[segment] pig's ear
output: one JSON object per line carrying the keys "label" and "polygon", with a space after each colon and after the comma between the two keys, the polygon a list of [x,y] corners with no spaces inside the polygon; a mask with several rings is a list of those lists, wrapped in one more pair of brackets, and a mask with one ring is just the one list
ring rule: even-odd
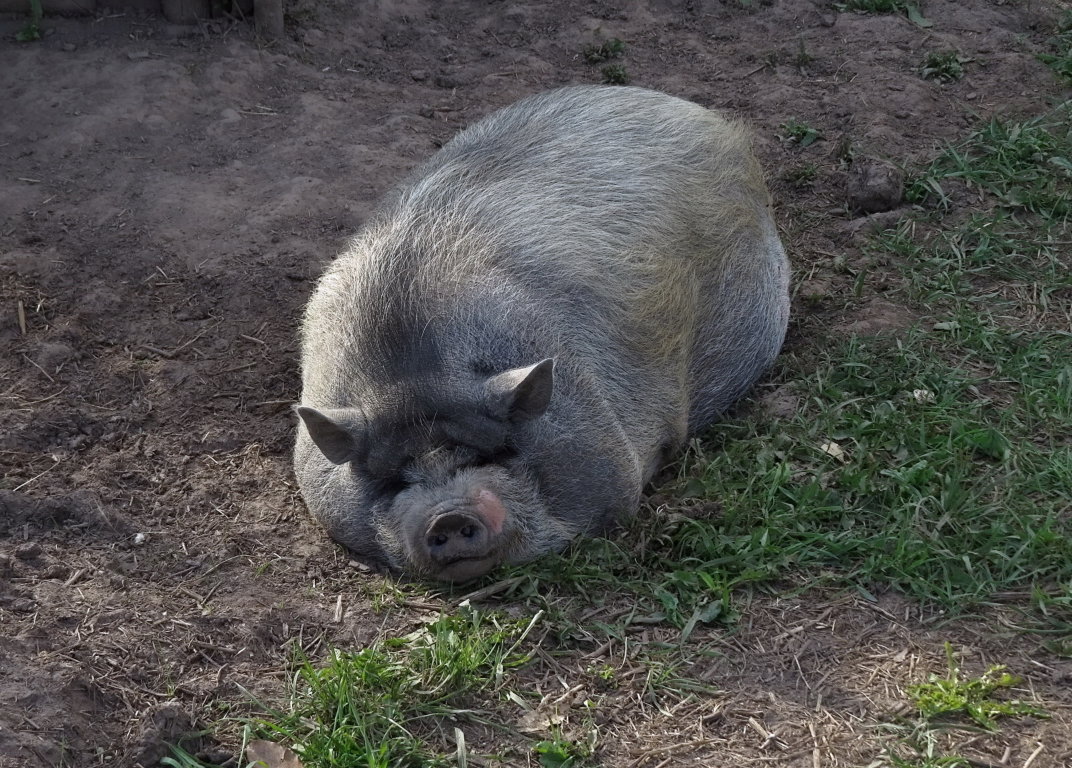
{"label": "pig's ear", "polygon": [[329,409],[319,410],[305,406],[298,406],[294,409],[303,421],[312,440],[328,460],[335,464],[343,464],[357,457],[360,449],[360,438],[364,425],[363,413],[355,409]]}
{"label": "pig's ear", "polygon": [[504,420],[521,421],[536,418],[543,414],[549,405],[553,391],[553,382],[554,360],[549,358],[530,366],[508,370],[489,378],[486,383],[487,404],[493,416]]}

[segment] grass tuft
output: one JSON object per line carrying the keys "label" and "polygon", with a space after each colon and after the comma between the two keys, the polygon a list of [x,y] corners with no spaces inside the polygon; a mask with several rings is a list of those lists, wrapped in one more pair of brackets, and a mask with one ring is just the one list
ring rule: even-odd
{"label": "grass tuft", "polygon": [[836,4],[835,8],[842,12],[874,13],[881,14],[903,14],[916,25],[924,28],[934,26],[931,22],[921,15],[918,4],[907,0],[846,0],[846,2]]}
{"label": "grass tuft", "polygon": [[592,753],[589,745],[566,739],[559,733],[554,733],[552,739],[545,740],[536,744],[533,749],[538,758],[541,768],[580,768],[585,765]]}
{"label": "grass tuft", "polygon": [[1013,209],[1021,208],[1050,220],[1046,225],[1066,226],[1072,188],[1072,102],[1065,102],[1044,115],[1024,122],[1007,121],[994,117],[962,143],[948,149],[916,178],[906,193],[912,202],[935,202],[948,205],[949,199],[942,186],[944,180],[957,180],[972,189],[992,194],[1000,205]]}
{"label": "grass tuft", "polygon": [[29,0],[30,10],[30,18],[19,31],[15,35],[17,41],[22,42],[30,42],[40,40],[42,36],[40,25],[43,18],[43,9],[41,0]]}
{"label": "grass tuft", "polygon": [[601,69],[604,83],[612,85],[626,85],[629,81],[629,77],[627,71],[623,65],[619,64],[609,64]]}
{"label": "grass tuft", "polygon": [[783,173],[782,178],[791,185],[798,188],[807,188],[812,186],[818,174],[818,166],[813,163],[807,163],[789,169]]}
{"label": "grass tuft", "polygon": [[961,79],[964,73],[963,64],[970,60],[961,57],[956,51],[946,51],[942,52],[929,52],[920,66],[920,75],[925,79],[931,79],[946,83],[952,82]]}
{"label": "grass tuft", "polygon": [[585,60],[590,64],[602,63],[614,58],[619,58],[624,54],[626,46],[624,42],[618,38],[613,38],[598,44],[591,44],[586,46],[583,52]]}
{"label": "grass tuft", "polygon": [[803,149],[818,140],[824,138],[820,131],[806,123],[799,121],[794,118],[792,118],[781,125],[781,134],[783,142],[788,143],[794,143]]}
{"label": "grass tuft", "polygon": [[322,668],[299,655],[296,660],[296,674],[288,711],[272,713],[271,718],[252,721],[248,727],[251,735],[286,745],[299,755],[305,768],[330,768],[451,765],[445,751],[431,749],[430,742],[446,746],[447,721],[465,717],[476,698],[500,687],[506,672],[523,665],[530,659],[517,649],[527,633],[526,624],[474,612],[469,614],[446,615],[406,638],[390,639],[357,652],[334,650]]}
{"label": "grass tuft", "polygon": [[1058,25],[1057,33],[1049,42],[1052,52],[1038,55],[1039,60],[1045,63],[1061,78],[1072,83],[1072,11],[1066,11]]}
{"label": "grass tuft", "polygon": [[931,675],[928,681],[908,688],[907,693],[918,713],[915,718],[883,726],[888,730],[902,734],[883,754],[894,768],[971,768],[982,763],[959,755],[945,753],[950,745],[950,732],[959,730],[974,733],[977,742],[979,728],[992,733],[998,730],[997,719],[1007,717],[1032,716],[1045,718],[1049,715],[1037,707],[1015,700],[1007,701],[996,698],[995,694],[1018,685],[1020,681],[1001,666],[991,667],[978,678],[965,678],[961,673],[951,645],[946,643],[947,671],[945,676]]}

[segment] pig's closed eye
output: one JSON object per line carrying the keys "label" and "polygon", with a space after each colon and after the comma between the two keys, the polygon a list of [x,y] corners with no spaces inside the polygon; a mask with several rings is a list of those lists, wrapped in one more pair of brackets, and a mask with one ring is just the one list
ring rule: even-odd
{"label": "pig's closed eye", "polygon": [[502,447],[490,449],[461,444],[456,444],[451,447],[455,466],[459,468],[477,468],[500,463],[506,459],[516,455],[515,451]]}
{"label": "pig's closed eye", "polygon": [[517,456],[517,450],[512,447],[504,445],[497,448],[491,451],[480,452],[474,464],[476,466],[485,466],[505,463]]}
{"label": "pig's closed eye", "polygon": [[367,485],[376,492],[386,495],[395,495],[408,488],[411,484],[407,479],[404,467],[400,467],[393,471],[381,472],[372,472],[365,468],[352,466],[352,470],[360,477],[361,481]]}
{"label": "pig's closed eye", "polygon": [[391,495],[396,495],[407,489],[410,485],[403,477],[399,476],[398,477],[377,479],[376,484],[377,490],[384,494]]}

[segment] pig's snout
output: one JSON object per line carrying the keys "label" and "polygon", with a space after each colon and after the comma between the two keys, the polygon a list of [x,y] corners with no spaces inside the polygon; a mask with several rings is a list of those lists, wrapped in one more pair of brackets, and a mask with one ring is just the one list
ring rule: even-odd
{"label": "pig's snout", "polygon": [[463,487],[420,489],[401,502],[405,505],[399,512],[403,520],[406,558],[418,574],[438,580],[460,582],[483,576],[508,559],[506,548],[511,539],[511,529],[506,508],[499,494],[467,475],[454,480]]}
{"label": "pig's snout", "polygon": [[440,515],[432,520],[426,531],[425,542],[427,554],[431,562],[440,567],[447,566],[461,559],[482,558],[488,554],[490,547],[490,536],[486,525],[476,514],[460,511],[452,511]]}

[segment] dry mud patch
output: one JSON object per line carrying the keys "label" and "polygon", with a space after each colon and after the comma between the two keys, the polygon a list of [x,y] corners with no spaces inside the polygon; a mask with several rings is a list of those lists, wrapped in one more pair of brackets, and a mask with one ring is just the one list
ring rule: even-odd
{"label": "dry mud patch", "polygon": [[[355,568],[307,517],[290,476],[291,404],[298,395],[296,325],[314,278],[390,186],[463,126],[520,97],[553,86],[601,79],[580,51],[602,37],[628,41],[624,65],[633,81],[740,114],[754,126],[798,279],[808,298],[797,300],[790,344],[807,344],[827,333],[875,332],[910,322],[905,309],[882,297],[881,280],[860,298],[838,263],[861,259],[859,218],[846,210],[844,151],[910,164],[963,135],[978,114],[1035,115],[1061,88],[1035,57],[1062,6],[1056,3],[927,2],[928,30],[901,17],[840,14],[827,2],[496,3],[492,2],[287,3],[288,38],[270,47],[255,40],[248,25],[224,20],[185,28],[122,10],[96,18],[47,18],[40,43],[15,44],[18,19],[0,21],[0,758],[0,766],[154,764],[177,733],[245,705],[240,686],[268,698],[280,692],[293,640],[315,653],[331,645],[361,648],[384,627],[403,632],[420,621],[420,605],[373,611],[384,579]],[[943,641],[955,642],[978,672],[990,661],[1010,664],[1053,719],[1027,723],[979,749],[987,760],[1022,766],[1041,743],[1035,768],[1072,763],[1068,663],[1000,623],[1001,614],[943,625],[909,605],[877,605],[832,595],[799,600],[754,596],[737,630],[696,635],[695,641],[725,644],[726,653],[689,671],[725,692],[715,703],[685,700],[660,708],[623,694],[622,709],[604,724],[604,765],[863,765],[874,757],[873,725],[898,706],[904,685],[944,668]],[[942,86],[914,74],[926,50],[957,49],[974,60],[961,81]],[[781,141],[780,126],[792,118],[809,123],[825,138],[803,149]],[[814,163],[815,182],[803,187],[785,181],[785,170]],[[792,64],[802,46],[811,61]]]}

